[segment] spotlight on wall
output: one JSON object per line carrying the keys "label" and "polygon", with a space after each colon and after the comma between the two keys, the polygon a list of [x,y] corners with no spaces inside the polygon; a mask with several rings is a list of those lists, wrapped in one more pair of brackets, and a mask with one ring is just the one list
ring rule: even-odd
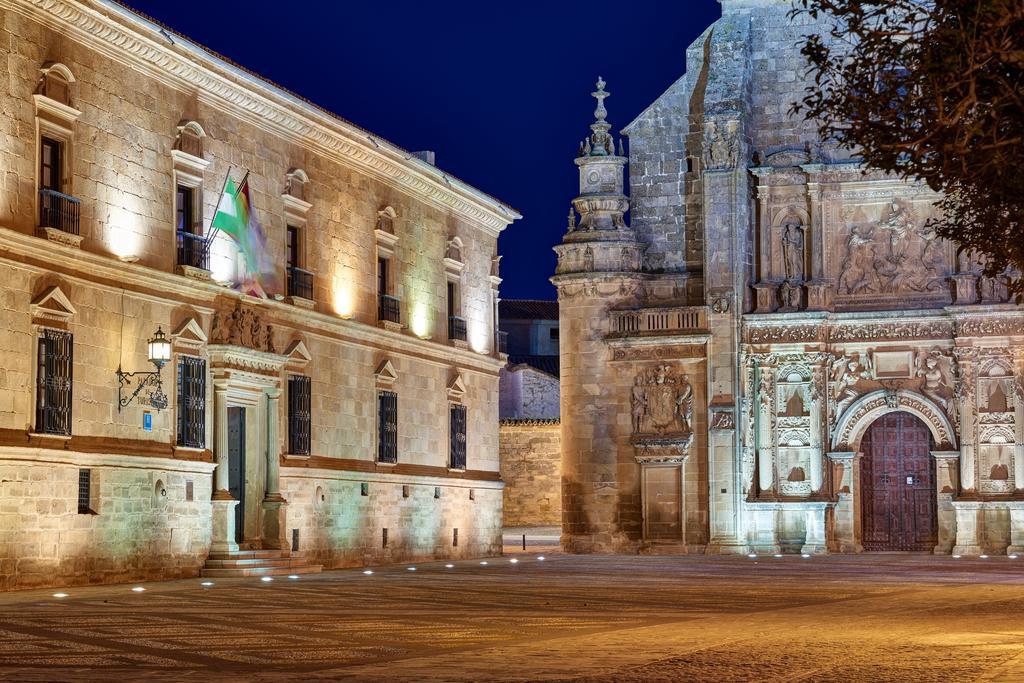
{"label": "spotlight on wall", "polygon": [[[152,388],[148,395],[138,402],[153,407],[158,411],[168,407],[168,399],[162,388],[161,369],[170,360],[171,352],[171,344],[160,327],[158,329],[147,345],[149,361],[156,367],[155,371],[124,372],[120,366],[116,371],[119,382],[119,411],[128,406],[147,386]],[[126,397],[125,392],[131,388],[132,380],[137,377],[138,383],[134,390]]]}

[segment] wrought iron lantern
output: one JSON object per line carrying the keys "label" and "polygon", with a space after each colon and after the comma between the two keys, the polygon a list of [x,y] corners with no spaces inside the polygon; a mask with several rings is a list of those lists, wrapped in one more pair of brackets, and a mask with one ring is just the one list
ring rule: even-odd
{"label": "wrought iron lantern", "polygon": [[[161,373],[162,367],[171,360],[171,344],[159,326],[157,331],[147,344],[148,359],[156,367],[155,371],[124,372],[119,365],[116,373],[119,380],[119,411],[127,406],[145,389],[149,387],[151,391],[144,397],[139,399],[140,404],[149,405],[158,411],[168,406],[168,397],[163,391]],[[132,381],[137,377],[137,386],[131,391]],[[131,394],[125,394],[130,390]]]}

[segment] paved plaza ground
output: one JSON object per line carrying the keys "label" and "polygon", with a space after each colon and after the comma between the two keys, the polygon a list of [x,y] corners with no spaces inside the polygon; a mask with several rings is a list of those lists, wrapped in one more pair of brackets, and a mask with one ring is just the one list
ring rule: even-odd
{"label": "paved plaza ground", "polygon": [[0,594],[0,680],[238,680],[408,680],[763,681],[1024,681],[1024,558],[959,559],[921,555],[876,555],[813,557],[635,557],[573,556],[547,552],[541,562],[536,551],[479,561],[433,562],[374,568],[373,575],[354,569],[291,580],[220,580],[205,588],[199,579],[145,585],[144,593],[121,586],[64,589],[68,597],[54,598],[53,590]]}

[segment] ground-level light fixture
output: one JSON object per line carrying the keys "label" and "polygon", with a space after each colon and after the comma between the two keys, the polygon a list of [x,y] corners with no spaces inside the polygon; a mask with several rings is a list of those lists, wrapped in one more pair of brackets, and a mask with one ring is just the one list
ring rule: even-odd
{"label": "ground-level light fixture", "polygon": [[[147,344],[148,359],[156,367],[155,371],[124,372],[119,365],[116,372],[119,382],[119,411],[129,405],[146,387],[151,387],[149,394],[138,402],[152,407],[158,411],[168,407],[168,396],[163,392],[161,374],[162,367],[171,360],[171,342],[167,338],[161,327],[157,331]],[[131,385],[137,377],[137,386],[131,391]],[[126,391],[132,392],[126,395]]]}

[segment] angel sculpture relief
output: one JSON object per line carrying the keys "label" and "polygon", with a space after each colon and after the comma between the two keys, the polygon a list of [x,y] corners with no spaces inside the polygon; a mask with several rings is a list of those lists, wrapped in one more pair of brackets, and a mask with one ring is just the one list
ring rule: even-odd
{"label": "angel sculpture relief", "polygon": [[916,372],[916,376],[923,380],[921,388],[922,393],[941,407],[945,412],[949,413],[952,399],[952,380],[947,369],[944,356],[939,349],[935,348],[925,354],[918,354]]}
{"label": "angel sculpture relief", "polygon": [[845,410],[860,394],[855,386],[861,381],[869,381],[872,376],[872,370],[870,360],[862,360],[858,355],[853,357],[841,357],[834,362],[832,368],[833,395],[835,402],[834,417],[838,418]]}

